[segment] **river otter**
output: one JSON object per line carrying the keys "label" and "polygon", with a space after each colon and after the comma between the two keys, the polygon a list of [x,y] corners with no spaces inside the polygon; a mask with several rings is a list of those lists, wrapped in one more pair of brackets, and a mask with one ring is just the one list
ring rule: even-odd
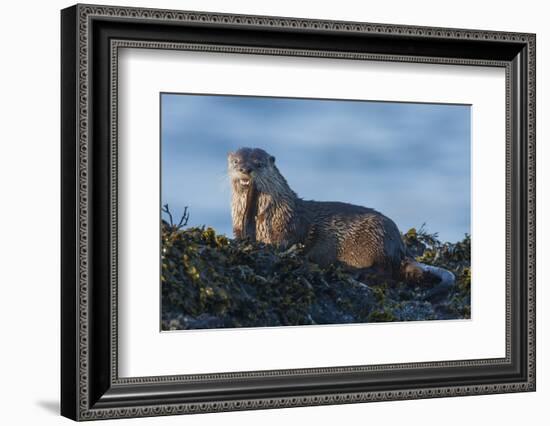
{"label": "river otter", "polygon": [[232,187],[232,220],[234,236],[238,239],[248,238],[264,243],[285,247],[298,243],[303,244],[309,260],[324,266],[338,261],[351,268],[365,270],[372,269],[411,281],[433,281],[433,277],[445,284],[452,284],[455,276],[447,270],[419,263],[409,256],[396,224],[390,219],[374,209],[340,202],[326,202],[303,200],[292,190],[275,164],[275,158],[262,149],[242,148],[228,155],[228,169]]}

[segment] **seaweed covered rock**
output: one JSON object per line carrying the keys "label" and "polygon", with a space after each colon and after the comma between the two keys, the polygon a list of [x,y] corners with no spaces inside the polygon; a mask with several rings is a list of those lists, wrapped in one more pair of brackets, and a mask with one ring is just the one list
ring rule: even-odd
{"label": "seaweed covered rock", "polygon": [[440,289],[431,285],[411,285],[374,276],[366,277],[348,271],[338,264],[323,269],[305,258],[302,247],[296,245],[285,250],[251,241],[237,241],[218,234],[211,228],[195,228],[181,229],[163,222],[162,231],[162,329],[166,330],[352,323],[459,318],[468,318],[470,314],[469,249],[469,237],[454,245],[439,243],[435,237],[431,241],[427,232],[410,230],[403,238],[408,247],[416,247],[415,255],[424,262],[451,269],[457,276],[457,283],[452,289]]}

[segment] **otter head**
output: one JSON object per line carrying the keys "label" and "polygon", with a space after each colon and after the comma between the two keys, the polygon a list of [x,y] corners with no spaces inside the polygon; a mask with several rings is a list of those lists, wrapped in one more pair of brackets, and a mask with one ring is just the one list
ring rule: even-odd
{"label": "otter head", "polygon": [[235,152],[229,153],[228,158],[228,168],[229,174],[232,184],[234,190],[240,193],[246,193],[253,188],[261,192],[268,192],[268,186],[271,180],[270,178],[276,171],[275,164],[275,158],[262,149],[256,148],[241,148]]}

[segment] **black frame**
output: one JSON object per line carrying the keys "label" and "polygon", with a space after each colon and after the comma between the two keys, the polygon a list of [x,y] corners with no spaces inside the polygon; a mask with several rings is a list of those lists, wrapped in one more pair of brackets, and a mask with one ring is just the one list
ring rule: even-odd
{"label": "black frame", "polygon": [[[61,12],[62,181],[61,386],[61,414],[75,420],[236,410],[525,391],[535,391],[535,35],[531,34],[252,16],[82,5],[76,5]],[[315,369],[118,379],[117,366],[116,289],[116,127],[116,48],[140,45],[165,49],[195,46],[199,51],[209,46],[241,53],[312,56],[472,65],[501,66],[507,70],[507,304],[507,356],[501,359],[475,360],[371,366],[346,366]]]}

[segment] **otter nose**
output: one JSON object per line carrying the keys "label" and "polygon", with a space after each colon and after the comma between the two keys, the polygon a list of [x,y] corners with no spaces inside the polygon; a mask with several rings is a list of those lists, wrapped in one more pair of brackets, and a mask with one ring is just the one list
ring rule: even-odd
{"label": "otter nose", "polygon": [[241,172],[246,174],[250,174],[252,171],[253,170],[249,167],[242,167],[238,170]]}

